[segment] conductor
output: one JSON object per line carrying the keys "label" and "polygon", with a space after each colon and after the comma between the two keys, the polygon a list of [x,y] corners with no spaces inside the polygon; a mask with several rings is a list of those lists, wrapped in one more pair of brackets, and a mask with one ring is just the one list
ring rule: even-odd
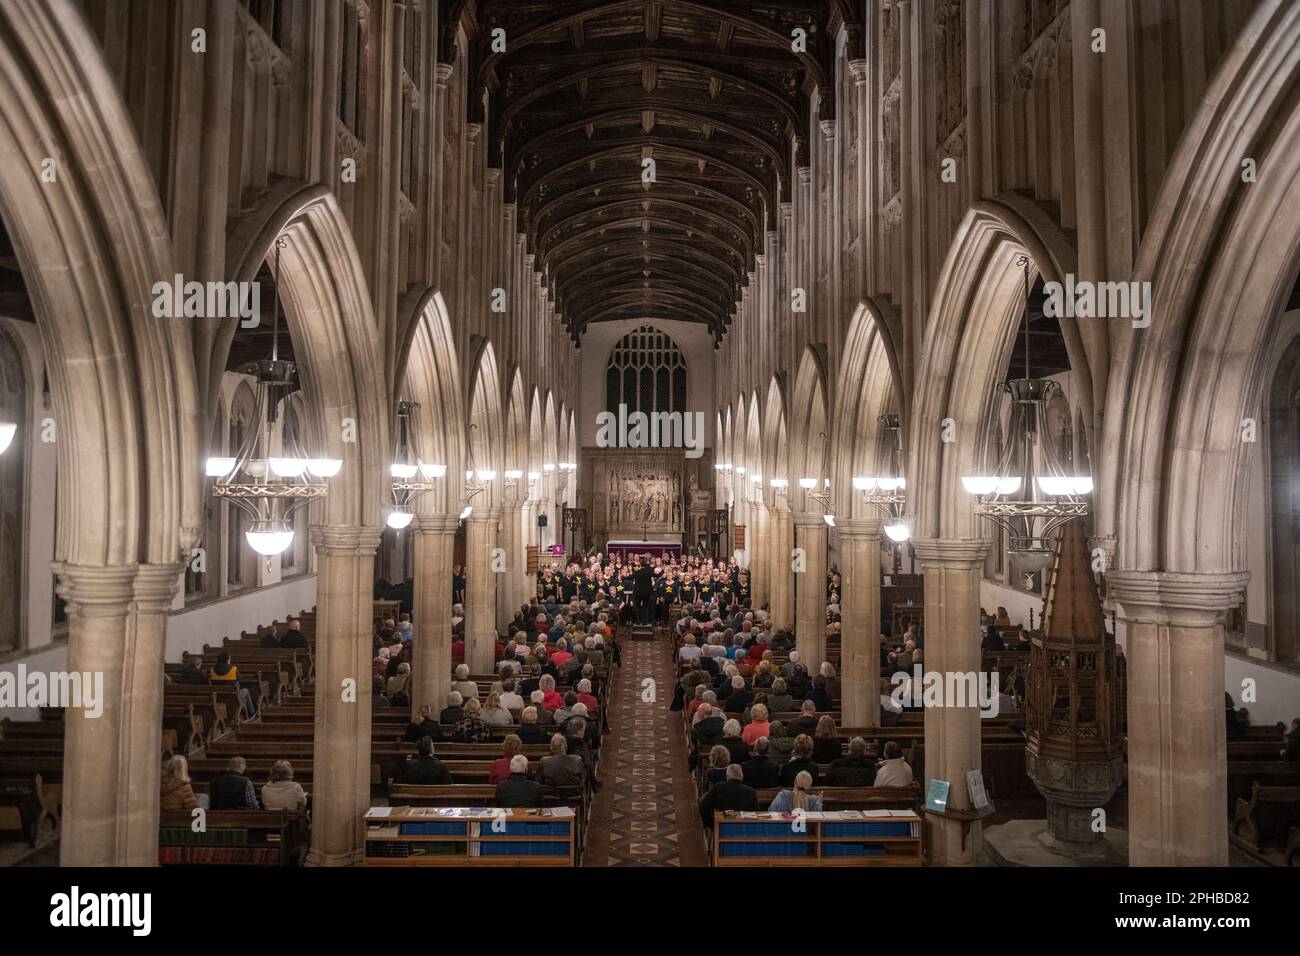
{"label": "conductor", "polygon": [[633,573],[633,596],[635,600],[637,623],[641,625],[650,624],[654,594],[653,573],[646,558],[642,558],[639,568]]}

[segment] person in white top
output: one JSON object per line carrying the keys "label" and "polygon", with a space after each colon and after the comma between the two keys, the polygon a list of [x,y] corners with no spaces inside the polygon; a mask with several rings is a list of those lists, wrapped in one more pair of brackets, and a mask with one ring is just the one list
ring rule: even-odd
{"label": "person in white top", "polygon": [[885,744],[883,752],[883,758],[878,768],[875,783],[875,787],[907,787],[912,785],[914,779],[912,768],[907,764],[902,756],[900,746],[894,741],[890,741]]}
{"label": "person in white top", "polygon": [[525,703],[521,695],[516,692],[516,685],[514,680],[505,680],[503,686],[500,701],[501,706],[510,711],[521,711],[525,705]]}
{"label": "person in white top", "polygon": [[270,772],[270,782],[262,787],[262,807],[266,810],[302,810],[306,808],[307,797],[301,785],[293,781],[293,769],[288,760],[279,760],[273,766]]}
{"label": "person in white top", "polygon": [[465,700],[477,698],[478,694],[478,685],[473,681],[469,680],[470,670],[467,664],[459,664],[455,670],[456,680],[451,683],[450,690],[459,692]]}
{"label": "person in white top", "polygon": [[701,649],[696,645],[694,636],[688,634],[685,638],[683,646],[679,649],[678,656],[679,661],[684,661],[696,659],[701,656]]}

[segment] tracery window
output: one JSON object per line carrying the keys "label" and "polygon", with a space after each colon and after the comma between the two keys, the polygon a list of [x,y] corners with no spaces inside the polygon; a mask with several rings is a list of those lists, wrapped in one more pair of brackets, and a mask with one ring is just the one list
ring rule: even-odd
{"label": "tracery window", "polygon": [[626,405],[629,413],[639,411],[649,414],[657,412],[685,412],[687,401],[687,367],[680,349],[669,334],[647,323],[628,333],[612,348],[607,368],[606,393],[606,409],[616,413],[620,404]]}

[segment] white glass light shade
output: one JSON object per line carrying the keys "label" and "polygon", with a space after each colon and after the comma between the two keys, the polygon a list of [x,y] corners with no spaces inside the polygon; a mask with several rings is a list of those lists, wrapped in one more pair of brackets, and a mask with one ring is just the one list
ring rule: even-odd
{"label": "white glass light shade", "polygon": [[784,488],[788,487],[788,480],[783,478],[772,478],[769,483],[772,488]]}
{"label": "white glass light shade", "polygon": [[742,476],[746,473],[746,469],[742,466],[737,466],[735,470],[737,474],[742,475]]}
{"label": "white glass light shade", "polygon": [[961,481],[966,492],[972,495],[986,495],[994,493],[998,486],[999,479],[995,476],[962,476]]}
{"label": "white glass light shade", "polygon": [[1067,477],[1041,476],[1036,479],[1039,487],[1044,494],[1051,496],[1065,496],[1072,493],[1073,479]]}
{"label": "white glass light shade", "polygon": [[490,482],[496,479],[496,471],[489,469],[477,469],[477,475],[478,479],[483,482]]}
{"label": "white glass light shade", "polygon": [[389,527],[398,530],[403,529],[410,525],[413,519],[413,514],[408,511],[398,510],[392,510],[387,517],[386,522]]}
{"label": "white glass light shade", "polygon": [[1020,490],[1022,483],[1021,477],[1000,478],[997,487],[997,493],[1000,495],[1007,495],[1014,494]]}
{"label": "white glass light shade", "polygon": [[16,433],[17,427],[16,423],[6,422],[0,422],[0,454],[3,454],[9,447]]}
{"label": "white glass light shade", "polygon": [[836,527],[835,522],[834,515],[829,513],[822,516],[826,524],[830,527]]}
{"label": "white glass light shade", "polygon": [[898,478],[881,476],[875,479],[880,491],[888,493],[893,492],[899,489],[902,485],[902,480]]}
{"label": "white glass light shade", "polygon": [[474,472],[471,470],[466,470],[465,477],[466,481],[470,481],[473,480]]}
{"label": "white glass light shade", "polygon": [[522,471],[511,469],[504,472],[504,479],[511,481],[518,481],[522,476]]}
{"label": "white glass light shade", "polygon": [[547,472],[554,471],[556,467],[554,463],[543,463],[543,470]]}
{"label": "white glass light shade", "polygon": [[307,467],[308,462],[306,458],[272,457],[269,461],[270,468],[278,477],[296,477],[302,475]]}
{"label": "white glass light shade", "polygon": [[459,520],[464,520],[468,518],[471,514],[473,509],[472,506],[466,506],[460,514],[459,516]]}
{"label": "white glass light shade", "polygon": [[761,484],[763,477],[762,473],[757,472],[753,472],[750,476],[751,481],[757,484]]}
{"label": "white glass light shade", "polygon": [[309,459],[307,463],[307,470],[316,477],[328,478],[337,475],[341,469],[343,462],[341,459]]}
{"label": "white glass light shade", "polygon": [[413,464],[394,464],[390,466],[390,473],[392,477],[402,479],[414,478],[418,470],[418,466]]}
{"label": "white glass light shade", "polygon": [[529,482],[534,482],[540,479],[541,475],[539,472],[533,471],[529,471],[527,477]]}
{"label": "white glass light shade", "polygon": [[895,542],[904,542],[910,538],[910,528],[904,521],[896,521],[885,525],[883,529],[888,537]]}
{"label": "white glass light shade", "polygon": [[799,483],[800,487],[806,490],[810,490],[817,486],[817,479],[809,477],[804,477],[799,479]]}
{"label": "white glass light shade", "polygon": [[447,466],[443,464],[425,464],[421,463],[420,468],[425,478],[430,480],[439,479],[445,476],[447,470]]}
{"label": "white glass light shade", "polygon": [[235,467],[236,459],[223,457],[208,458],[206,464],[206,475],[209,477],[223,477],[231,473]]}
{"label": "white glass light shade", "polygon": [[852,480],[854,489],[861,491],[869,491],[875,486],[875,478],[868,476],[854,476]]}
{"label": "white glass light shade", "polygon": [[281,554],[291,545],[295,533],[291,530],[250,530],[245,532],[246,541],[253,550],[260,555],[269,556]]}

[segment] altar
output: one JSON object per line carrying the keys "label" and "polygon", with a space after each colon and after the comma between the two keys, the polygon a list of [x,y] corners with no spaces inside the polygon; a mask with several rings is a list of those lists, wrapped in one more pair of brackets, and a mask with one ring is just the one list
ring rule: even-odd
{"label": "altar", "polygon": [[618,555],[626,559],[640,555],[649,554],[652,558],[657,557],[675,561],[680,559],[682,549],[680,543],[665,541],[644,541],[617,540],[607,542],[605,550],[607,555]]}

